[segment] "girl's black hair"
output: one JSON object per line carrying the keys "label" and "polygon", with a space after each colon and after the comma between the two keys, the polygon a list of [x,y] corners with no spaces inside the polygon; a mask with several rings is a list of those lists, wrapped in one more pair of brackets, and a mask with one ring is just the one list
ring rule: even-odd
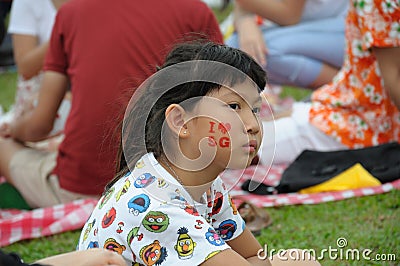
{"label": "girl's black hair", "polygon": [[[237,49],[223,45],[201,40],[178,44],[167,56],[164,65],[157,68],[158,71],[173,66],[179,66],[179,63],[187,62],[195,60],[201,60],[201,62],[207,62],[212,61],[222,63],[213,68],[213,63],[210,67],[194,68],[188,69],[187,65],[177,69],[172,75],[164,76],[161,81],[156,79],[148,83],[135,102],[140,104],[134,104],[125,117],[124,124],[128,125],[131,132],[146,120],[144,136],[123,134],[117,160],[117,173],[115,178],[107,185],[106,189],[110,188],[117,180],[126,174],[145,153],[152,152],[157,159],[163,154],[163,150],[161,138],[161,129],[165,120],[165,112],[168,106],[172,104],[178,104],[188,99],[204,96],[222,87],[222,84],[232,87],[236,84],[244,81],[244,76],[247,75],[257,86],[260,92],[266,85],[266,74],[262,67],[255,62],[249,55]],[[157,89],[170,82],[167,79],[174,80],[179,76],[191,76],[193,81],[183,83],[175,86],[168,90],[164,90],[161,96]],[[222,69],[218,69],[222,65],[227,65],[231,66],[232,71],[226,70],[226,67]],[[237,75],[238,69],[246,75],[242,75]],[[145,146],[137,144],[143,142],[144,137]],[[126,158],[125,154],[130,154],[131,158]],[[122,142],[124,142],[124,150],[122,147]],[[203,80],[212,80],[213,82],[205,81]]]}

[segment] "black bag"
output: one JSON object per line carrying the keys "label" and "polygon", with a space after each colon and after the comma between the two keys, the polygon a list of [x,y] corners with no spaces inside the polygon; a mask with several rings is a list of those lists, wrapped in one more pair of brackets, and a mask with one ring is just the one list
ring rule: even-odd
{"label": "black bag", "polygon": [[302,189],[322,183],[334,177],[356,164],[359,163],[370,173],[382,183],[390,182],[400,178],[400,143],[393,142],[372,147],[357,149],[349,149],[336,151],[324,152],[308,150],[303,151],[295,160],[295,161],[286,168],[282,175],[279,185],[275,187],[268,186],[264,184],[256,184],[256,182],[248,180],[242,185],[242,189],[256,194],[265,195],[279,193],[285,193],[296,192]]}

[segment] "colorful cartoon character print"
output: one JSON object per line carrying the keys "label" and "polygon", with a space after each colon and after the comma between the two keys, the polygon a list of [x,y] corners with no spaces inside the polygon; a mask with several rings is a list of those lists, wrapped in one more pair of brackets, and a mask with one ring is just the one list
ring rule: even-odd
{"label": "colorful cartoon character print", "polygon": [[87,226],[84,232],[83,241],[87,241],[86,240],[88,237],[90,233],[90,232],[94,225],[96,221],[96,219],[94,219],[91,223],[87,224]]}
{"label": "colorful cartoon character print", "polygon": [[221,192],[216,192],[215,194],[215,198],[213,204],[212,211],[212,215],[218,214],[220,211],[223,204],[223,196]]}
{"label": "colorful cartoon character print", "polygon": [[135,166],[135,168],[140,169],[144,167],[145,165],[144,160],[142,159],[138,161],[137,162]]}
{"label": "colorful cartoon character print", "polygon": [[87,249],[98,248],[99,248],[99,243],[96,241],[91,241],[88,245]]}
{"label": "colorful cartoon character print", "polygon": [[117,192],[115,197],[117,202],[118,202],[121,196],[125,194],[128,190],[131,184],[129,180],[130,179],[126,179],[126,180],[122,188]]}
{"label": "colorful cartoon character print", "polygon": [[129,212],[135,215],[136,216],[140,214],[141,213],[146,211],[150,205],[150,198],[145,194],[141,194],[132,198],[128,203]]}
{"label": "colorful cartoon character print", "polygon": [[124,221],[123,223],[122,221],[118,223],[118,228],[116,230],[117,233],[120,234],[123,232],[123,228],[125,224],[124,225]]}
{"label": "colorful cartoon character print", "polygon": [[145,173],[136,178],[134,185],[137,188],[144,188],[153,183],[156,179],[157,178],[149,173]]}
{"label": "colorful cartoon character print", "polygon": [[210,253],[206,256],[205,260],[207,260],[219,253],[222,251],[218,250],[216,251],[214,251]]}
{"label": "colorful cartoon character print", "polygon": [[224,240],[218,235],[216,231],[211,228],[209,228],[205,235],[206,238],[209,243],[215,246],[220,246],[224,244],[225,244]]}
{"label": "colorful cartoon character print", "polygon": [[131,245],[135,237],[139,240],[137,241],[141,241],[143,237],[143,235],[141,232],[140,234],[138,233],[139,229],[139,227],[135,227],[128,233],[127,240],[127,244],[128,242],[130,246]]}
{"label": "colorful cartoon character print", "polygon": [[125,246],[120,244],[113,238],[109,238],[105,241],[104,246],[104,248],[118,253],[118,254],[122,255],[123,251],[127,250]]}
{"label": "colorful cartoon character print", "polygon": [[232,209],[234,215],[237,215],[238,211],[236,206],[232,200],[232,198],[228,193],[229,202]]}
{"label": "colorful cartoon character print", "polygon": [[155,241],[151,244],[144,246],[140,251],[140,256],[144,263],[149,266],[154,265],[159,265],[163,262],[164,262],[167,256],[168,256],[166,248],[161,246],[158,240],[153,240]]}
{"label": "colorful cartoon character print", "polygon": [[106,191],[101,200],[99,205],[98,209],[101,209],[108,201],[111,197],[114,192],[115,188],[113,187],[112,187]]}
{"label": "colorful cartoon character print", "polygon": [[143,226],[148,230],[155,233],[159,233],[164,231],[168,228],[169,222],[169,217],[165,214],[161,212],[157,211],[149,211],[151,212],[147,213],[142,222]]}
{"label": "colorful cartoon character print", "polygon": [[226,220],[221,223],[216,231],[221,237],[223,240],[227,240],[231,239],[233,235],[237,228],[236,222],[230,219]]}
{"label": "colorful cartoon character print", "polygon": [[164,178],[157,178],[157,183],[159,188],[164,188],[168,187],[169,184],[168,184]]}
{"label": "colorful cartoon character print", "polygon": [[105,215],[103,216],[102,223],[102,227],[105,228],[109,227],[114,221],[116,217],[116,212],[115,208],[112,207],[111,209],[107,211]]}
{"label": "colorful cartoon character print", "polygon": [[181,227],[177,232],[179,236],[178,237],[176,245],[174,247],[178,254],[179,259],[188,259],[192,257],[193,255],[194,249],[196,246],[196,244],[188,234],[188,229],[184,227]]}
{"label": "colorful cartoon character print", "polygon": [[184,206],[183,204],[183,209],[188,213],[195,216],[200,216],[200,215],[196,208],[188,203],[189,202],[185,202]]}

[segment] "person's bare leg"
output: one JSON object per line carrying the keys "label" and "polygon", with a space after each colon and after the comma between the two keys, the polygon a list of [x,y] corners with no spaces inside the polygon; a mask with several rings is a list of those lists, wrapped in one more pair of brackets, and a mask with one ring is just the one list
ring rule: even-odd
{"label": "person's bare leg", "polygon": [[314,81],[309,87],[315,89],[332,81],[333,78],[338,72],[340,70],[330,65],[324,64],[323,65],[320,73]]}
{"label": "person's bare leg", "polygon": [[0,137],[0,176],[4,176],[8,182],[12,184],[12,182],[10,176],[10,162],[15,153],[26,147],[21,144],[17,142],[10,138],[4,138]]}
{"label": "person's bare leg", "polygon": [[288,249],[283,253],[279,254],[275,254],[270,261],[272,266],[283,266],[287,265],[296,266],[296,265],[301,266],[307,265],[308,266],[321,266],[321,265],[309,252],[305,250],[295,249]]}

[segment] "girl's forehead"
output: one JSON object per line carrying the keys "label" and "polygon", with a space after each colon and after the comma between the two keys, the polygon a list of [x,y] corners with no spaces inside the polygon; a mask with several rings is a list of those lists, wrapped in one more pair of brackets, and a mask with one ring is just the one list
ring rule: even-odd
{"label": "girl's forehead", "polygon": [[261,97],[258,88],[253,84],[246,83],[242,83],[240,84],[234,85],[233,87],[223,86],[219,89],[214,91],[208,95],[206,96],[208,96],[223,100],[226,100],[234,98],[238,98],[251,104],[261,101]]}

